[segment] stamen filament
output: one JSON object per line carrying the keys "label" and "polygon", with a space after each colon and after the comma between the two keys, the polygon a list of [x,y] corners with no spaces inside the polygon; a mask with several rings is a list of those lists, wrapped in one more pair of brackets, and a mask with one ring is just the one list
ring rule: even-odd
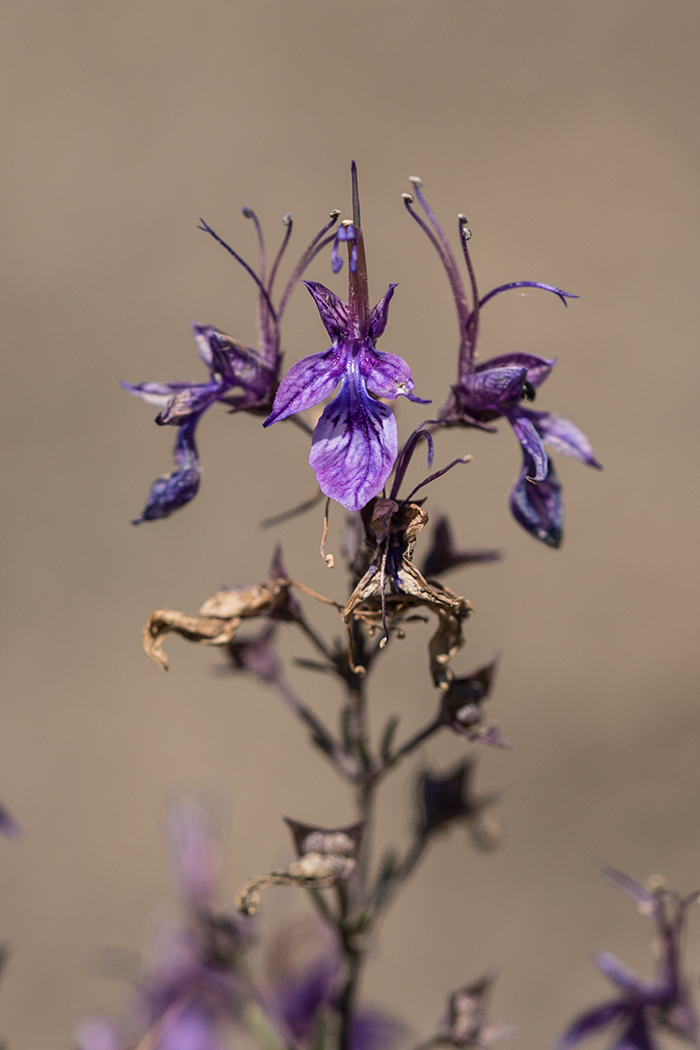
{"label": "stamen filament", "polygon": [[286,213],[282,220],[286,230],[281,244],[272,266],[268,283],[268,292],[271,296],[275,278],[278,268],[288,244],[292,232],[293,224],[291,213]]}
{"label": "stamen filament", "polygon": [[290,277],[279,304],[278,322],[282,316],[293,291],[307,267],[321,250],[335,239],[334,234],[321,240],[335,224],[341,213],[338,209],[333,209],[330,214],[329,222],[323,227],[310,243]]}
{"label": "stamen filament", "polygon": [[278,317],[267,291],[261,282],[258,276],[246,261],[232,248],[202,219],[199,220],[201,224],[198,228],[203,231],[208,233],[223,247],[232,255],[253,279],[264,297],[273,320],[277,326]]}

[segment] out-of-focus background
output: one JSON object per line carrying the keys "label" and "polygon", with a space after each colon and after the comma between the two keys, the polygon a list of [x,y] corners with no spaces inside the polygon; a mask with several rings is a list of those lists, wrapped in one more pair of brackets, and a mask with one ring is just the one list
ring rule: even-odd
{"label": "out-of-focus background", "polygon": [[[695,0],[199,0],[7,0],[2,10],[3,156],[3,696],[0,708],[0,797],[25,828],[21,842],[0,842],[0,934],[13,953],[0,987],[0,1030],[16,1050],[70,1047],[72,1027],[86,1014],[119,1009],[126,989],[95,970],[96,947],[142,948],[162,905],[174,907],[161,829],[168,800],[192,791],[212,800],[226,849],[225,899],[242,880],[290,857],[282,814],[328,826],[352,820],[351,801],[290,716],[262,685],[215,675],[219,655],[172,638],[167,676],[140,651],[140,628],[153,607],[194,610],[220,586],[263,580],[274,541],[282,540],[291,574],[338,598],[345,592],[342,570],[327,571],[318,556],[320,511],[266,532],[257,523],[314,492],[303,433],[212,410],[199,428],[204,480],[196,502],[170,520],[131,527],[153,479],[168,469],[174,432],[153,426],[155,411],[120,391],[119,380],[205,378],[188,329],[192,319],[217,325],[246,342],[256,338],[252,282],[196,225],[200,215],[252,258],[254,233],[240,206],[255,206],[274,244],[288,209],[296,220],[290,262],[335,207],[349,211],[349,161],[358,161],[373,296],[400,282],[382,347],[408,359],[420,394],[441,403],[455,371],[456,326],[447,283],[436,256],[399,201],[415,173],[450,231],[466,211],[481,287],[527,278],[555,283],[580,296],[567,310],[544,292],[499,297],[484,314],[481,358],[516,350],[560,358],[536,405],[569,416],[590,435],[604,472],[558,457],[567,497],[566,540],[560,552],[541,547],[513,523],[505,502],[520,456],[507,424],[497,437],[455,430],[438,443],[438,461],[469,451],[475,460],[432,487],[428,509],[449,512],[461,545],[501,547],[506,560],[447,578],[477,608],[454,668],[460,673],[503,651],[491,713],[516,747],[511,753],[480,751],[479,786],[505,789],[499,813],[507,834],[496,855],[476,855],[459,829],[437,844],[388,919],[366,975],[365,998],[402,1014],[416,1035],[428,1029],[449,990],[497,965],[494,1015],[520,1028],[519,1047],[547,1047],[575,1011],[607,993],[589,958],[601,946],[646,969],[648,921],[597,875],[596,864],[608,862],[641,879],[659,870],[684,893],[700,886],[700,719],[697,653],[698,576],[699,76],[700,11]],[[375,728],[396,711],[407,733],[434,709],[423,650],[426,628],[392,646],[376,682]],[[327,346],[315,309],[303,290],[294,298],[283,337],[288,363]],[[379,832],[388,840],[406,841],[412,794],[407,769],[385,793]],[[296,670],[293,681],[331,722],[340,702],[334,687]],[[270,891],[262,930],[304,908],[292,891]],[[465,752],[459,739],[432,742],[416,762],[445,766]],[[422,408],[402,402],[396,411],[404,434],[423,418]],[[309,274],[342,292],[325,256]],[[700,922],[695,918],[689,944],[699,963]],[[289,638],[286,653],[309,656],[303,642]],[[339,550],[336,512],[329,549]]]}

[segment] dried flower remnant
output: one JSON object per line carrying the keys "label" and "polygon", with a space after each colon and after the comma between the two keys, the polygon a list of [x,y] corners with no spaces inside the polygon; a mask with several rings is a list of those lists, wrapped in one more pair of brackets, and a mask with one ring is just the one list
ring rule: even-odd
{"label": "dried flower remnant", "polygon": [[596,965],[618,989],[617,996],[593,1007],[577,1017],[557,1042],[557,1050],[568,1050],[583,1040],[611,1026],[615,1029],[614,1050],[655,1050],[657,1033],[670,1033],[694,1046],[698,1044],[698,1016],[691,996],[690,985],[682,970],[682,939],[688,908],[700,899],[700,890],[684,898],[674,891],[667,890],[659,877],[653,877],[650,888],[643,887],[628,876],[612,868],[604,868],[602,874],[635,900],[641,913],[651,917],[655,926],[654,944],[656,964],[653,980],[639,977],[607,952],[599,952],[595,958]]}
{"label": "dried flower remnant", "polygon": [[459,550],[455,545],[447,516],[441,516],[433,528],[431,547],[424,559],[421,571],[426,578],[432,578],[459,567],[497,561],[501,559],[501,552],[493,549],[481,549]]}
{"label": "dried flower remnant", "polygon": [[457,676],[450,679],[442,697],[441,715],[443,723],[472,742],[480,742],[504,749],[510,749],[511,745],[502,735],[497,726],[492,723],[483,724],[483,712],[482,705],[490,694],[497,664],[497,659],[463,676]]}
{"label": "dried flower remnant", "polygon": [[376,499],[367,515],[368,527],[388,541],[381,559],[376,558],[355,588],[343,611],[343,622],[362,621],[373,631],[386,625],[385,630],[403,632],[403,624],[413,618],[410,613],[417,608],[426,608],[437,614],[439,625],[429,644],[431,672],[436,684],[447,682],[447,663],[464,643],[462,624],[472,611],[469,602],[436,581],[427,581],[413,563],[413,552],[418,535],[429,519],[427,513],[417,504],[405,503],[400,507],[395,501]]}
{"label": "dried flower remnant", "polygon": [[439,425],[473,427],[493,432],[492,422],[501,417],[507,418],[521,446],[523,466],[510,495],[510,506],[515,519],[532,535],[549,546],[558,547],[562,540],[563,508],[561,488],[546,448],[574,457],[591,466],[600,467],[585,435],[570,421],[554,414],[526,409],[522,402],[534,400],[537,389],[548,376],[556,360],[523,353],[501,355],[481,364],[476,364],[476,350],[481,309],[489,300],[505,291],[524,287],[541,289],[557,295],[566,306],[566,299],[577,296],[541,282],[519,281],[500,286],[480,298],[468,247],[470,236],[465,216],[459,215],[459,237],[470,280],[472,303],[471,308],[452,248],[422,192],[421,179],[411,178],[415,194],[428,219],[427,224],[413,208],[414,195],[403,194],[406,208],[431,241],[446,271],[456,306],[460,336],[458,378],[436,421]]}
{"label": "dried flower remnant", "polygon": [[277,870],[248,881],[241,887],[236,896],[236,906],[243,915],[255,915],[260,905],[260,890],[276,885],[296,885],[309,889],[319,889],[328,888],[348,879],[354,870],[363,828],[359,825],[334,829],[324,829],[302,824],[286,819],[293,833],[299,859],[291,863],[287,869]]}
{"label": "dried flower remnant", "polygon": [[258,238],[260,257],[257,272],[246,262],[203,221],[200,228],[214,237],[245,269],[257,286],[259,305],[260,349],[246,346],[210,325],[193,324],[195,343],[200,357],[209,371],[209,382],[147,382],[135,385],[123,382],[125,390],[160,409],[155,423],[178,427],[174,453],[177,470],[153,482],[144,511],[134,520],[134,524],[167,517],[191,501],[199,489],[201,469],[195,437],[196,429],[204,413],[216,403],[223,403],[232,414],[243,411],[259,415],[268,415],[278,382],[281,363],[280,326],[287,303],[305,270],[321,249],[334,240],[325,236],[338,219],[339,212],[333,211],[329,221],[310,243],[294,270],[276,307],[272,300],[275,279],[292,231],[291,215],[284,216],[285,234],[272,266],[268,272],[264,239],[258,218],[250,208],[243,208],[244,215],[253,220]]}
{"label": "dried flower remnant", "polygon": [[195,617],[174,610],[160,609],[151,614],[144,629],[143,640],[145,652],[167,671],[168,661],[162,649],[162,639],[166,634],[174,632],[195,643],[214,646],[229,645],[243,620],[265,615],[275,619],[293,619],[295,614],[294,600],[290,593],[291,582],[287,576],[278,549],[273,559],[268,579],[262,583],[219,591],[205,602]]}
{"label": "dried flower remnant", "polygon": [[419,809],[420,813],[419,835],[426,838],[457,823],[465,823],[474,844],[481,850],[494,849],[501,841],[502,833],[499,825],[486,811],[499,799],[500,792],[493,792],[477,795],[473,792],[474,761],[466,758],[444,775],[424,771],[418,782]]}
{"label": "dried flower remnant", "polygon": [[349,290],[347,303],[326,287],[316,282],[304,282],[316,304],[322,321],[332,341],[331,349],[304,358],[292,367],[279,385],[272,411],[263,425],[267,426],[320,403],[340,385],[339,393],[325,409],[314,430],[309,461],[316,474],[322,492],[353,512],[361,509],[382,489],[394,465],[398,451],[396,421],[390,409],[379,398],[395,399],[400,395],[426,404],[412,393],[414,386],[409,366],[398,356],[376,350],[375,344],[386,328],[389,307],[396,285],[392,284],[378,304],[370,309],[364,241],[361,227],[356,167],[353,162],[353,221],[342,224],[338,232],[333,257],[336,273],[342,264],[338,251],[338,242],[347,244],[349,256]]}
{"label": "dried flower remnant", "polygon": [[488,1000],[495,978],[493,974],[487,974],[478,980],[456,990],[449,997],[445,1016],[436,1036],[432,1041],[433,1045],[448,1045],[461,1048],[472,1047],[485,1050],[499,1040],[510,1038],[516,1034],[516,1029],[493,1021],[488,1014]]}

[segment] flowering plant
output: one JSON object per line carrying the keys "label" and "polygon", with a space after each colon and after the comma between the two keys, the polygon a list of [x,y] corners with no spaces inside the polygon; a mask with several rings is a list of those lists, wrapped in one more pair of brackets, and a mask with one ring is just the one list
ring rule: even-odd
{"label": "flowering plant", "polygon": [[[78,1050],[224,1050],[230,1027],[245,1027],[264,1050],[383,1050],[406,1037],[400,1022],[360,1001],[362,969],[379,922],[434,840],[460,824],[480,851],[496,849],[501,833],[491,811],[499,795],[477,791],[474,754],[445,771],[424,769],[415,781],[412,837],[404,852],[389,847],[378,863],[373,856],[373,821],[378,789],[424,741],[447,729],[470,744],[509,749],[511,743],[488,717],[497,660],[470,670],[453,670],[472,608],[469,601],[441,581],[446,572],[499,559],[498,550],[459,550],[446,517],[437,521],[419,562],[415,554],[429,520],[425,492],[468,456],[432,469],[436,435],[454,426],[492,432],[495,419],[507,418],[521,447],[522,465],[509,499],[514,519],[534,538],[553,548],[562,542],[562,491],[548,452],[562,452],[598,468],[588,439],[570,420],[528,407],[556,362],[516,350],[476,364],[480,311],[492,298],[513,288],[530,287],[553,293],[566,305],[572,294],[540,281],[510,282],[480,297],[468,245],[471,236],[464,215],[458,217],[459,241],[469,280],[468,296],[449,240],[415,180],[403,203],[436,251],[448,277],[458,320],[457,377],[441,407],[400,442],[390,404],[399,394],[417,403],[410,366],[402,357],[376,349],[387,324],[395,283],[372,308],[356,167],[352,165],[352,215],[340,222],[337,210],[304,251],[275,306],[274,284],[292,232],[291,215],[284,216],[285,236],[269,269],[261,224],[249,208],[260,248],[256,270],[205,223],[201,225],[243,266],[257,287],[260,347],[245,346],[211,326],[194,325],[196,347],[209,373],[209,381],[125,384],[126,390],[159,408],[157,424],[177,426],[174,472],[155,481],[138,523],[168,516],[195,497],[201,477],[194,432],[203,415],[215,402],[264,417],[264,427],[290,420],[307,433],[319,494],[292,513],[310,510],[326,497],[321,553],[332,568],[325,546],[330,500],[348,510],[343,548],[349,586],[342,600],[320,595],[290,573],[278,544],[263,582],[218,591],[194,614],[159,608],[144,627],[144,650],[165,670],[169,664],[162,645],[168,633],[221,650],[227,674],[253,677],[268,686],[303,721],[311,740],[353,792],[357,812],[353,824],[328,828],[286,817],[295,856],[285,865],[252,877],[240,888],[233,909],[221,907],[217,882],[219,858],[202,805],[186,800],[171,812],[170,831],[183,910],[182,923],[163,932],[136,982],[130,1011],[122,1024],[95,1017],[78,1028]],[[562,1050],[610,1024],[619,1026],[618,1049],[652,1050],[655,1030],[663,1028],[695,1043],[698,1024],[680,958],[681,930],[691,900],[607,872],[655,921],[660,948],[657,974],[652,982],[639,979],[606,954],[597,961],[618,988],[617,996],[579,1016],[559,1042]],[[434,621],[426,658],[435,693],[432,712],[418,732],[398,741],[398,717],[390,718],[377,741],[370,735],[368,715],[370,674],[392,645],[425,619]],[[304,282],[331,342],[330,349],[304,357],[281,375],[280,327],[289,298],[312,262],[331,244],[331,269],[338,274],[347,253],[347,301],[315,279]],[[487,1047],[514,1031],[490,1019],[488,1006],[494,974],[473,978],[448,996],[444,1014],[415,1046]],[[338,729],[328,726],[289,683],[276,644],[284,626],[297,630],[315,650],[315,658],[295,661],[310,671],[334,676],[345,694]],[[278,933],[270,963],[255,973],[250,959],[263,892],[282,884],[305,890],[317,919]],[[430,474],[403,494],[408,467],[421,447],[427,447]],[[318,601],[328,613],[333,639],[312,626],[303,603]],[[302,414],[330,398],[313,427]],[[253,633],[244,633],[250,620],[262,621]]]}

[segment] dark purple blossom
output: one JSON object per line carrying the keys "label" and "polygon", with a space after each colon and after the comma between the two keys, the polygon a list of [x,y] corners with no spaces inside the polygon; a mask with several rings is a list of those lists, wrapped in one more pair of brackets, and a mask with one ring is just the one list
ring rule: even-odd
{"label": "dark purple blossom", "polygon": [[[401,395],[420,402],[412,393],[414,386],[409,366],[399,356],[378,351],[374,345],[386,328],[389,307],[396,285],[392,284],[378,304],[370,309],[364,241],[360,221],[355,168],[353,164],[353,222],[343,223],[336,238],[347,244],[349,256],[349,293],[347,303],[326,287],[316,282],[304,282],[315,302],[332,343],[330,350],[305,357],[291,368],[280,384],[271,413],[263,425],[268,426],[320,403],[340,385],[339,393],[325,409],[314,430],[309,461],[316,474],[322,492],[352,511],[359,510],[381,491],[392,469],[398,453],[396,422],[392,412],[379,398],[394,399]],[[335,244],[333,259],[336,272],[342,263]]]}
{"label": "dark purple blossom", "polygon": [[558,547],[562,537],[563,505],[561,491],[547,449],[572,456],[589,465],[599,467],[587,438],[572,422],[559,416],[526,408],[522,403],[534,400],[537,391],[557,361],[529,354],[517,353],[504,354],[480,364],[476,363],[476,349],[481,308],[493,297],[508,290],[525,287],[537,288],[556,294],[564,303],[575,296],[556,287],[538,282],[522,281],[499,286],[480,298],[467,244],[471,235],[463,215],[459,215],[459,235],[471,285],[472,301],[471,309],[452,248],[422,193],[420,179],[412,179],[417,197],[428,219],[427,224],[413,209],[413,196],[405,193],[404,200],[409,212],[430,239],[446,270],[456,305],[460,336],[458,378],[436,421],[445,426],[467,426],[493,432],[492,421],[502,417],[508,420],[521,446],[523,465],[510,497],[511,511],[518,522],[535,537],[550,546]]}
{"label": "dark purple blossom", "polygon": [[314,239],[304,253],[289,280],[276,308],[272,299],[275,278],[292,230],[291,215],[284,216],[286,230],[281,246],[269,271],[261,228],[256,214],[246,207],[243,213],[254,221],[260,249],[259,269],[257,273],[204,222],[201,227],[225,247],[252,277],[258,288],[259,306],[260,350],[246,346],[212,326],[193,324],[196,348],[209,373],[208,382],[147,382],[135,385],[124,382],[123,386],[127,391],[160,409],[156,423],[178,427],[174,453],[176,471],[157,479],[153,484],[144,511],[134,520],[134,524],[166,517],[192,500],[199,489],[201,470],[195,438],[196,428],[204,413],[217,402],[223,403],[232,414],[241,411],[265,415],[269,412],[278,381],[281,362],[280,341],[280,323],[290,296],[306,268],[319,251],[334,238],[323,238],[340,214],[332,211],[330,221]]}
{"label": "dark purple blossom", "polygon": [[596,965],[616,987],[616,996],[591,1008],[575,1019],[557,1043],[558,1050],[568,1050],[586,1038],[614,1025],[613,1050],[656,1050],[656,1032],[669,1032],[697,1047],[698,1035],[698,1017],[691,997],[689,984],[682,971],[681,942],[688,907],[698,901],[700,893],[696,892],[685,898],[660,886],[648,890],[627,876],[609,867],[602,873],[635,900],[641,912],[650,916],[655,924],[655,974],[651,980],[639,977],[607,952],[599,952],[595,958]]}
{"label": "dark purple blossom", "polygon": [[499,797],[498,791],[480,795],[474,794],[472,782],[475,764],[471,759],[464,759],[444,775],[437,775],[427,771],[422,774],[418,783],[418,794],[420,814],[419,836],[426,837],[443,830],[458,822],[465,824],[475,844],[482,849],[492,849],[500,839],[500,830],[485,812]]}

